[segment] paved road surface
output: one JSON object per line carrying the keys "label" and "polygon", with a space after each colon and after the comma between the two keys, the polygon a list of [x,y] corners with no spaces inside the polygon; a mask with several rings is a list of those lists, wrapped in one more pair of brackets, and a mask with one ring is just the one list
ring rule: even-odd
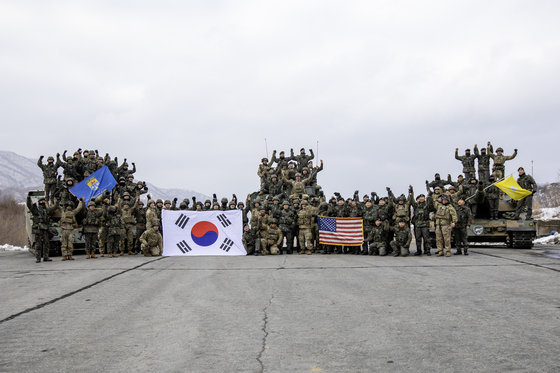
{"label": "paved road surface", "polygon": [[71,262],[36,263],[28,253],[0,253],[0,371],[21,372],[396,372],[439,372],[560,371],[560,259],[544,256],[545,250],[517,250],[473,248],[469,257],[438,258],[434,257],[383,258],[346,255],[166,258],[123,257],[86,260],[81,256]]}

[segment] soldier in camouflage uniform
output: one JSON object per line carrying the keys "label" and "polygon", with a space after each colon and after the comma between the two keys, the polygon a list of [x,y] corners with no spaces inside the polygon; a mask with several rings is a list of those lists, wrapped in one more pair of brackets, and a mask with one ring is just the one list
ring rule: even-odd
{"label": "soldier in camouflage uniform", "polygon": [[305,194],[305,185],[307,185],[311,180],[311,176],[307,177],[307,178],[302,180],[302,176],[299,172],[295,176],[295,181],[284,178],[283,181],[288,184],[292,186],[291,191],[290,199],[295,199]]}
{"label": "soldier in camouflage uniform", "polygon": [[476,144],[474,147],[474,154],[478,161],[478,176],[480,181],[486,182],[489,180],[490,174],[490,159],[491,159],[490,155],[492,147],[489,141],[487,148],[480,148],[480,153]]}
{"label": "soldier in camouflage uniform", "polygon": [[74,260],[72,256],[73,252],[74,238],[74,229],[77,227],[76,214],[82,210],[84,198],[81,198],[79,203],[76,209],[73,209],[73,203],[68,201],[65,205],[65,211],[63,212],[59,221],[59,225],[61,229],[61,247],[63,258],[62,260]]}
{"label": "soldier in camouflage uniform", "polygon": [[45,192],[45,198],[47,202],[47,205],[53,206],[55,201],[54,198],[57,182],[57,168],[58,168],[54,162],[54,157],[49,156],[47,160],[47,164],[43,164],[42,160],[45,156],[41,155],[38,160],[37,165],[41,169],[43,173]]}
{"label": "soldier in camouflage uniform", "polygon": [[[514,149],[514,153],[510,156],[503,155],[503,148],[500,147],[496,149],[496,155],[490,149],[490,156],[493,160],[493,166],[492,170],[496,180],[504,179],[505,169],[505,161],[511,160],[515,158],[517,154],[517,149]],[[489,148],[491,145],[489,142]]]}
{"label": "soldier in camouflage uniform", "polygon": [[290,206],[290,201],[284,200],[282,204],[282,209],[280,210],[278,219],[279,221],[279,227],[281,231],[283,236],[286,240],[286,250],[287,254],[293,254],[293,245],[294,241],[293,232],[297,217],[295,213]]}
{"label": "soldier in camouflage uniform", "polygon": [[391,246],[393,250],[393,256],[400,256],[405,257],[409,255],[409,249],[412,238],[412,235],[407,221],[403,218],[399,218],[398,222],[396,227],[391,228],[394,234],[394,238],[391,242]]}
{"label": "soldier in camouflage uniform", "polygon": [[[274,160],[277,164],[276,168],[277,170],[281,170],[285,167],[287,168],[289,161],[293,160],[294,159],[290,156],[291,157],[285,157],[285,152],[283,151],[281,151],[278,158],[273,158]],[[274,155],[276,151],[274,151],[273,153],[273,157]]]}
{"label": "soldier in camouflage uniform", "polygon": [[107,228],[107,249],[108,257],[113,258],[117,258],[120,244],[120,239],[122,232],[124,228],[124,224],[118,212],[117,207],[112,205],[107,208],[105,213],[105,217]]}
{"label": "soldier in camouflage uniform", "polygon": [[499,220],[499,207],[500,189],[494,185],[495,181],[495,177],[491,174],[487,183],[488,185],[485,189],[485,196],[489,206],[490,214],[490,220]]}
{"label": "soldier in camouflage uniform", "polygon": [[51,223],[51,217],[58,208],[57,206],[47,207],[47,202],[45,198],[40,198],[37,203],[32,204],[30,195],[27,198],[27,206],[32,215],[32,219],[33,223],[32,228],[32,232],[35,236],[35,248],[36,262],[40,263],[42,257],[44,261],[52,261],[49,257],[50,241],[49,230]]}
{"label": "soldier in camouflage uniform", "polygon": [[518,201],[515,214],[515,219],[519,219],[520,215],[526,205],[527,211],[526,216],[526,220],[532,219],[532,204],[533,196],[537,191],[537,185],[535,181],[532,176],[526,174],[523,167],[519,167],[518,172],[519,176],[517,180],[518,184],[523,188],[533,193]]}
{"label": "soldier in camouflage uniform", "polygon": [[150,229],[148,229],[140,236],[141,248],[145,256],[162,256],[163,244],[162,236],[159,231],[159,224],[154,222],[152,224]]}
{"label": "soldier in camouflage uniform", "polygon": [[251,255],[255,254],[256,256],[256,252],[257,240],[259,239],[255,229],[250,227],[248,224],[245,224],[243,230],[242,242],[247,252],[247,255]]}
{"label": "soldier in camouflage uniform", "polygon": [[271,255],[275,255],[282,254],[281,248],[283,238],[282,231],[278,227],[276,219],[270,219],[268,227],[266,229],[265,237],[261,241],[263,252],[270,253]]}
{"label": "soldier in camouflage uniform", "polygon": [[313,252],[313,226],[315,223],[315,208],[311,207],[305,199],[301,203],[301,209],[298,213],[298,219],[299,235],[298,239],[301,249],[299,254],[304,254],[305,252],[310,256]]}
{"label": "soldier in camouflage uniform", "polygon": [[427,189],[428,192],[432,191],[429,189],[431,188],[435,190],[436,187],[440,187],[442,190],[445,186],[446,185],[451,184],[451,177],[449,174],[447,180],[442,180],[439,173],[436,173],[434,177],[435,179],[431,182],[430,183],[427,179],[426,181],[426,185]]}
{"label": "soldier in camouflage uniform", "polygon": [[465,206],[465,201],[462,199],[460,199],[456,208],[457,220],[456,224],[453,228],[453,232],[455,240],[456,251],[453,255],[460,255],[464,253],[464,255],[468,255],[468,234],[467,232],[473,220],[473,217],[470,209]]}
{"label": "soldier in camouflage uniform", "polygon": [[60,153],[57,153],[56,167],[60,167],[63,169],[64,179],[71,179],[78,180],[80,176],[77,169],[77,164],[72,157],[66,157],[66,149],[63,154],[63,158],[65,159],[65,162],[60,159]]}
{"label": "soldier in camouflage uniform", "polygon": [[260,180],[261,190],[265,187],[266,180],[269,173],[269,171],[274,162],[275,154],[276,150],[273,153],[273,158],[269,162],[268,158],[262,158],[261,163],[258,167],[257,174],[259,176]]}
{"label": "soldier in camouflage uniform", "polygon": [[465,150],[465,155],[463,156],[459,156],[458,153],[458,148],[456,148],[455,153],[455,158],[461,162],[463,166],[463,174],[468,178],[474,178],[475,176],[475,163],[476,155],[471,154],[470,148]]}
{"label": "soldier in camouflage uniform", "polygon": [[160,223],[159,215],[155,203],[152,199],[148,199],[148,208],[146,212],[146,228],[149,227],[153,226],[153,224],[157,224],[159,227]]}
{"label": "soldier in camouflage uniform", "polygon": [[99,229],[101,222],[101,217],[104,212],[102,208],[96,208],[96,202],[92,200],[88,202],[85,217],[82,223],[85,242],[86,255],[86,259],[92,258],[96,258],[95,253],[99,231]]}
{"label": "soldier in camouflage uniform", "polygon": [[[368,237],[370,232],[375,224],[375,222],[377,219],[377,210],[373,204],[371,200],[366,200],[362,215],[363,219],[363,223],[364,237]],[[363,243],[362,252],[363,256],[368,254],[368,245],[367,240]],[[368,197],[366,194],[364,197]]]}
{"label": "soldier in camouflage uniform", "polygon": [[134,217],[136,221],[136,228],[134,240],[136,242],[134,243],[135,253],[141,252],[139,237],[143,234],[146,229],[146,209],[144,208],[144,204],[140,199],[138,205],[134,212]]}
{"label": "soldier in camouflage uniform", "polygon": [[300,154],[296,156],[294,154],[293,149],[291,149],[291,158],[297,161],[297,171],[301,173],[303,169],[307,165],[310,160],[314,159],[314,154],[312,149],[309,149],[311,155],[307,155],[304,148],[300,148]]}
{"label": "soldier in camouflage uniform", "polygon": [[125,243],[127,249],[128,255],[133,255],[133,249],[135,230],[136,224],[135,213],[138,206],[139,197],[136,197],[134,205],[130,206],[130,204],[123,204],[123,200],[119,200],[117,204],[117,208],[123,222],[123,230],[119,244],[120,250],[120,256],[124,255],[125,247]]}
{"label": "soldier in camouflage uniform", "polygon": [[383,223],[380,218],[377,218],[374,225],[373,225],[366,238],[366,242],[368,243],[368,251],[369,255],[376,255],[385,256],[387,255],[386,242],[386,230]]}
{"label": "soldier in camouflage uniform", "polygon": [[431,256],[431,244],[429,232],[430,218],[430,213],[433,209],[432,203],[426,200],[425,195],[421,194],[412,202],[413,212],[412,222],[414,225],[414,232],[416,243],[416,251],[415,256],[419,256],[422,255],[422,244],[424,248],[424,252],[427,256]]}
{"label": "soldier in camouflage uniform", "polygon": [[106,220],[107,215],[106,210],[110,204],[110,200],[107,195],[104,195],[102,200],[104,212],[100,219],[100,226],[98,234],[98,238],[99,248],[100,257],[104,257],[106,249],[107,243],[107,231],[108,233],[107,218]]}
{"label": "soldier in camouflage uniform", "polygon": [[407,224],[410,220],[410,206],[412,199],[412,186],[409,186],[409,195],[407,199],[403,194],[396,199],[394,195],[389,187],[387,187],[389,198],[389,205],[393,212],[392,220],[396,223],[402,218]]}
{"label": "soldier in camouflage uniform", "polygon": [[436,201],[435,208],[435,221],[436,241],[438,252],[437,256],[444,256],[444,246],[446,251],[446,256],[451,256],[451,231],[457,221],[457,215],[455,210],[451,204],[447,195],[441,195],[441,203]]}

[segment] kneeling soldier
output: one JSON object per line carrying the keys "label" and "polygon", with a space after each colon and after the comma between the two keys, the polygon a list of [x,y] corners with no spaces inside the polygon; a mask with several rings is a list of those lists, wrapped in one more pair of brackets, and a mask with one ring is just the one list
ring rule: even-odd
{"label": "kneeling soldier", "polygon": [[404,218],[402,218],[398,221],[398,225],[392,229],[394,233],[394,238],[390,244],[393,251],[393,256],[401,256],[405,257],[409,255],[409,249],[412,238],[410,227]]}
{"label": "kneeling soldier", "polygon": [[141,248],[145,256],[162,256],[162,237],[158,230],[159,230],[159,222],[153,222],[151,228],[147,230],[140,236]]}

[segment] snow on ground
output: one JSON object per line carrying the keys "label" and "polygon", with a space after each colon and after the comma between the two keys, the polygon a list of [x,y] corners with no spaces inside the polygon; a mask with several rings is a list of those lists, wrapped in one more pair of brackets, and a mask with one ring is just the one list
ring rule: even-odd
{"label": "snow on ground", "polygon": [[556,232],[555,233],[545,237],[539,238],[533,241],[534,244],[551,245],[560,245],[560,233]]}
{"label": "snow on ground", "polygon": [[534,219],[538,220],[547,221],[547,220],[560,219],[560,207],[554,207],[550,208],[545,208],[535,209],[535,212]]}
{"label": "snow on ground", "polygon": [[21,247],[15,246],[8,244],[2,244],[4,245],[0,245],[0,252],[5,251],[26,251],[29,249],[26,247]]}

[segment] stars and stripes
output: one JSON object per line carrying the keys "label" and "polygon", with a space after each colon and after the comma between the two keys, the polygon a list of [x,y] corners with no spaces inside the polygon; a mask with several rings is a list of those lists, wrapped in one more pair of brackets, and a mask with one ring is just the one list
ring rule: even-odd
{"label": "stars and stripes", "polygon": [[333,245],[356,246],[362,245],[364,239],[363,234],[363,222],[362,218],[343,218],[318,216],[319,240],[321,244]]}

